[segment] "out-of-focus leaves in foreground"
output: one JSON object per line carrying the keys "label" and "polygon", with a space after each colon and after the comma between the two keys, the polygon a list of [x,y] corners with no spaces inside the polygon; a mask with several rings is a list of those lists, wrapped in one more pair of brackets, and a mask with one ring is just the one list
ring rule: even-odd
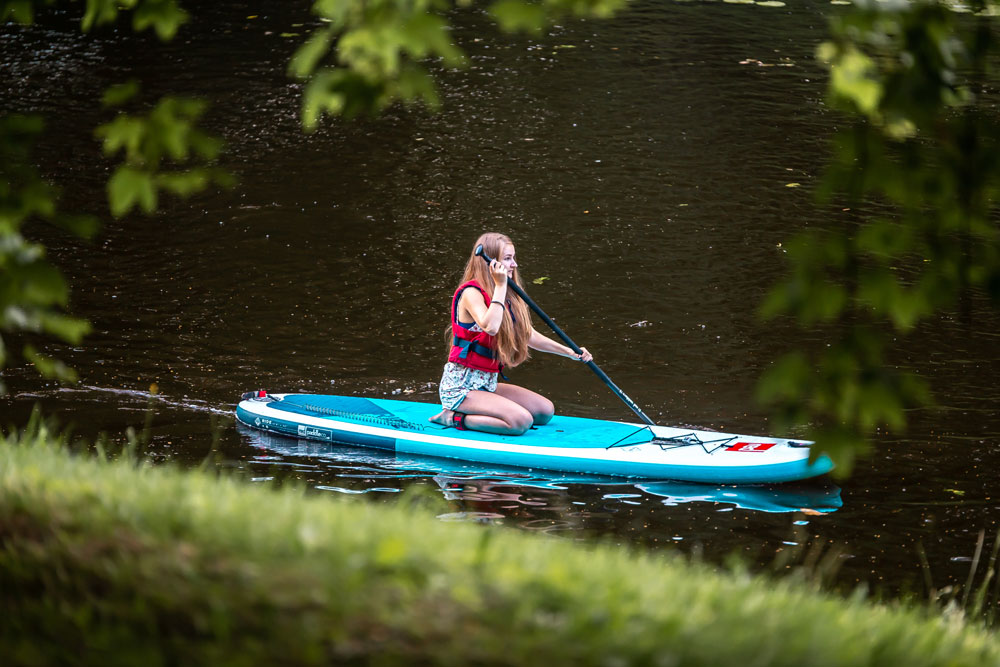
{"label": "out-of-focus leaves in foreground", "polygon": [[[152,28],[163,42],[171,40],[181,26],[189,20],[189,16],[180,6],[177,0],[86,0],[81,25],[82,32],[88,32],[96,27],[117,22],[120,13],[131,12],[133,30],[139,32]],[[26,26],[34,23],[36,15],[36,7],[53,5],[55,0],[0,0],[0,22],[11,20]]]}
{"label": "out-of-focus leaves in foreground", "polygon": [[948,4],[928,1],[886,2],[862,0],[832,19],[832,39],[819,47],[817,56],[829,69],[828,102],[851,117],[834,139],[832,160],[819,191],[820,200],[832,210],[879,210],[865,220],[842,215],[825,230],[807,230],[787,244],[790,276],[771,291],[761,309],[764,317],[792,316],[805,328],[821,327],[833,340],[824,348],[794,352],[778,361],[760,381],[759,398],[775,407],[778,428],[808,427],[820,450],[831,454],[844,475],[878,429],[903,430],[907,409],[931,403],[930,387],[912,373],[889,362],[888,343],[910,333],[923,320],[954,310],[971,322],[974,294],[987,294],[1000,305],[1000,248],[994,203],[1000,184],[997,114],[983,93],[997,82],[988,78],[987,60],[997,57],[998,45],[993,32],[995,7],[977,3],[974,16],[958,15]]}
{"label": "out-of-focus leaves in foreground", "polygon": [[[68,303],[69,289],[59,270],[47,260],[44,246],[24,238],[23,229],[30,220],[43,220],[82,238],[89,238],[97,231],[98,223],[94,217],[63,213],[58,207],[59,190],[41,178],[32,162],[33,147],[43,128],[42,119],[36,116],[11,115],[0,118],[0,372],[14,355],[6,343],[13,338],[19,341],[21,356],[45,376],[68,381],[75,379],[73,371],[60,362],[41,353],[31,342],[33,337],[43,333],[66,343],[78,344],[90,327],[84,320],[65,315],[64,310]],[[6,387],[0,374],[0,394],[5,393]]]}
{"label": "out-of-focus leaves in foreground", "polygon": [[[422,104],[432,110],[439,108],[441,102],[428,64],[435,63],[447,68],[464,67],[467,62],[466,54],[453,42],[449,13],[472,6],[471,0],[372,0],[357,2],[342,0],[315,0],[312,11],[326,24],[313,33],[294,55],[288,67],[289,75],[306,82],[303,100],[302,123],[306,130],[314,130],[324,114],[349,118],[376,114],[397,103],[408,105]],[[498,0],[489,6],[490,13],[503,31],[537,33],[565,16],[607,17],[626,4],[628,0]]]}
{"label": "out-of-focus leaves in foreground", "polygon": [[[117,218],[138,207],[147,214],[157,210],[159,192],[163,190],[185,197],[201,191],[213,183],[223,186],[232,186],[232,176],[226,171],[211,165],[221,151],[222,141],[198,129],[197,122],[207,106],[204,102],[196,99],[164,97],[147,113],[132,114],[121,112],[111,121],[97,128],[95,134],[102,142],[105,155],[122,155],[122,162],[115,170],[108,182],[107,188],[110,211]],[[118,106],[129,102],[138,92],[138,86],[134,81],[107,89],[103,98],[105,106]],[[167,161],[185,168],[166,171],[163,164]]]}
{"label": "out-of-focus leaves in foreground", "polygon": [[[22,358],[44,376],[72,382],[77,374],[62,362],[39,350],[43,337],[77,345],[90,328],[87,321],[66,315],[70,290],[60,271],[47,259],[44,245],[26,238],[23,230],[35,221],[45,221],[87,240],[100,228],[97,217],[69,214],[58,210],[59,188],[40,178],[31,151],[43,131],[43,119],[32,115],[0,116],[0,394],[7,392],[2,373],[17,358],[9,344],[14,340]],[[187,197],[212,185],[230,185],[233,177],[213,165],[222,143],[196,127],[206,105],[200,100],[166,97],[145,113],[120,113],[95,131],[108,156],[122,156],[107,185],[110,212],[118,218],[137,207],[148,213],[156,210],[160,191]],[[87,0],[80,26],[84,32],[117,21],[121,12],[131,12],[132,27],[136,32],[152,28],[162,40],[170,40],[189,17],[175,0]],[[52,0],[0,0],[0,20],[31,26],[42,6],[53,5]],[[100,96],[105,107],[114,108],[133,102],[140,90],[137,82],[111,87]]]}

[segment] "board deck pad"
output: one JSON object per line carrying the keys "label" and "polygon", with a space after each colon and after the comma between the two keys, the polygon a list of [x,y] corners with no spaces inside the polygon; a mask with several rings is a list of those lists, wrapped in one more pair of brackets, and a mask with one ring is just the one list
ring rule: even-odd
{"label": "board deck pad", "polygon": [[[417,432],[438,431],[456,434],[456,429],[429,422],[430,418],[442,410],[440,405],[387,399],[313,395],[290,395],[269,405],[274,409],[338,421],[342,419],[350,419],[367,423],[376,423],[381,419],[388,425],[401,430]],[[468,430],[460,432],[464,439],[486,442],[502,439],[538,446],[596,448],[602,448],[649,441],[654,436],[648,429],[635,425],[598,420],[557,415],[545,427],[534,427],[521,436],[501,436]]]}

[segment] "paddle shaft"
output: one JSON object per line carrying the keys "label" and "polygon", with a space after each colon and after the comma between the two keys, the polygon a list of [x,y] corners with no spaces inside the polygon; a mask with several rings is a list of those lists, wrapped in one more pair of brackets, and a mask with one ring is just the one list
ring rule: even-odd
{"label": "paddle shaft", "polygon": [[[508,280],[507,285],[558,335],[561,340],[577,354],[582,354],[582,350],[513,280]],[[640,407],[619,388],[595,362],[591,361],[585,363],[647,426],[656,424],[642,411]],[[476,248],[476,254],[482,257],[487,264],[493,261],[486,253],[481,245]]]}

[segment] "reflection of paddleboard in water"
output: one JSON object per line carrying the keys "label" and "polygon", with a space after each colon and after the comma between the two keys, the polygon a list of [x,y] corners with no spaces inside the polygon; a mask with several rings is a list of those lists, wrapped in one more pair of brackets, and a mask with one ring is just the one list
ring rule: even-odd
{"label": "reflection of paddleboard in water", "polygon": [[439,404],[345,396],[298,394],[268,395],[262,391],[259,395],[247,394],[237,407],[236,418],[250,427],[287,436],[383,449],[400,453],[452,458],[472,462],[576,473],[651,479],[668,479],[719,484],[780,483],[822,475],[834,467],[830,459],[824,456],[809,464],[809,443],[778,438],[756,437],[556,415],[549,423],[517,436],[504,436],[445,427],[428,422],[440,409]]}
{"label": "reflection of paddleboard in water", "polygon": [[803,511],[807,513],[820,513],[833,512],[843,506],[839,487],[829,484],[793,484],[777,486],[713,486],[675,482],[638,483],[635,487],[652,495],[664,497],[664,505],[676,505],[694,502],[710,502],[731,504],[739,508],[773,513]]}
{"label": "reflection of paddleboard in water", "polygon": [[633,484],[619,477],[588,475],[569,475],[524,470],[516,467],[491,466],[441,458],[389,453],[371,449],[288,438],[250,429],[241,429],[250,440],[251,444],[288,457],[314,457],[359,466],[359,473],[367,478],[409,478],[430,476],[440,487],[446,499],[459,499],[474,486],[480,492],[488,486],[490,493],[516,493],[518,489],[564,491],[569,484],[615,486],[623,490],[635,489],[655,497],[662,497],[664,504],[673,505],[695,502],[727,503],[739,508],[769,512],[831,512],[841,507],[840,488],[833,485],[806,482],[773,486],[719,486],[679,482],[648,482]]}
{"label": "reflection of paddleboard in water", "polygon": [[609,484],[627,484],[621,477],[590,475],[576,475],[547,471],[531,471],[521,468],[473,463],[446,458],[389,452],[356,446],[324,443],[275,435],[265,432],[241,428],[242,432],[249,438],[250,444],[289,457],[312,457],[331,460],[363,466],[378,466],[384,469],[385,474],[392,477],[423,476],[440,474],[473,479],[508,480],[513,484],[542,488],[565,489],[563,485],[572,483]]}
{"label": "reflection of paddleboard in water", "polygon": [[[672,506],[696,502],[723,503],[743,509],[772,513],[801,512],[812,514],[834,512],[842,506],[839,486],[829,485],[733,486],[715,486],[678,482],[652,482],[635,484],[633,488],[664,499],[661,503]],[[542,483],[538,480],[526,480],[485,477],[461,477],[438,474],[433,479],[441,489],[446,499],[453,500],[520,500],[518,489],[559,489],[560,487]],[[592,481],[580,477],[572,483],[608,486],[608,482],[602,480]]]}

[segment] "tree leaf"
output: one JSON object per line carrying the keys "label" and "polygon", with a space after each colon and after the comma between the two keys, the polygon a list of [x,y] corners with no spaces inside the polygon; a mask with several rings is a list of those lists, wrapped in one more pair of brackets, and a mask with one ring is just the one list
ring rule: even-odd
{"label": "tree leaf", "polygon": [[314,32],[310,38],[299,47],[289,63],[288,70],[289,75],[295,78],[304,79],[311,75],[315,70],[319,62],[329,51],[334,35],[332,29],[324,28]]}
{"label": "tree leaf", "polygon": [[113,120],[98,127],[95,131],[95,136],[103,141],[103,151],[105,155],[111,156],[124,149],[127,159],[137,160],[141,159],[142,148],[147,131],[146,123],[140,119],[125,114],[121,114]]}
{"label": "tree leaf", "polygon": [[52,223],[61,228],[83,239],[90,239],[96,234],[100,227],[100,220],[94,216],[83,214],[66,214],[58,213],[52,219]]}
{"label": "tree leaf", "polygon": [[143,0],[137,5],[133,15],[133,27],[136,32],[141,32],[149,27],[153,27],[161,41],[171,41],[181,26],[189,20],[187,12],[183,10],[175,0]]}
{"label": "tree leaf", "polygon": [[403,102],[409,104],[421,102],[429,109],[433,111],[440,107],[440,102],[433,79],[425,69],[417,65],[407,65],[401,72],[397,80],[396,85],[389,88],[390,93]]}
{"label": "tree leaf", "polygon": [[524,32],[539,35],[545,23],[545,11],[543,7],[537,4],[531,4],[518,0],[500,0],[489,7],[489,12],[497,22],[504,32]]}
{"label": "tree leaf", "polygon": [[[22,25],[30,25],[34,23],[34,9],[32,0],[6,0],[0,7],[0,22],[5,22],[11,20]],[[0,363],[0,369],[4,364]]]}
{"label": "tree leaf", "polygon": [[158,186],[182,197],[186,197],[202,190],[206,187],[210,179],[206,169],[193,169],[184,172],[162,173],[156,175],[155,180]]}
{"label": "tree leaf", "polygon": [[808,391],[812,386],[813,367],[805,353],[799,351],[786,354],[777,360],[763,375],[757,387],[757,397],[759,401],[765,404],[779,403],[788,399],[797,399]]}
{"label": "tree leaf", "polygon": [[45,307],[54,305],[65,306],[68,301],[69,291],[64,278],[56,267],[43,259],[39,258],[31,262],[5,267],[9,273],[5,277],[18,291],[16,303],[27,308],[22,312],[27,317],[18,328],[28,328],[36,331],[41,324],[36,315],[34,307],[41,306]]}
{"label": "tree leaf", "polygon": [[118,13],[118,4],[116,0],[86,0],[86,9],[81,24],[81,28],[84,33],[88,32],[94,27],[113,22],[117,19]]}
{"label": "tree leaf", "polygon": [[875,117],[883,91],[882,86],[875,76],[875,67],[871,58],[856,48],[848,47],[839,52],[830,65],[831,74],[830,89],[834,96],[852,103],[862,115]]}
{"label": "tree leaf", "polygon": [[105,90],[102,96],[102,105],[107,108],[119,106],[132,99],[139,93],[140,85],[137,80],[133,79],[125,83],[112,85]]}
{"label": "tree leaf", "polygon": [[152,212],[156,208],[157,198],[152,175],[148,172],[123,165],[117,168],[109,180],[107,188],[110,208],[113,216],[121,217],[132,210],[136,205],[140,205],[146,213]]}
{"label": "tree leaf", "polygon": [[90,323],[86,320],[54,312],[47,312],[40,315],[42,330],[74,345],[79,344],[82,340],[92,329]]}
{"label": "tree leaf", "polygon": [[58,360],[41,353],[33,345],[25,345],[22,351],[25,358],[30,362],[34,364],[39,373],[45,377],[57,379],[66,382],[77,382],[77,376],[76,372]]}

